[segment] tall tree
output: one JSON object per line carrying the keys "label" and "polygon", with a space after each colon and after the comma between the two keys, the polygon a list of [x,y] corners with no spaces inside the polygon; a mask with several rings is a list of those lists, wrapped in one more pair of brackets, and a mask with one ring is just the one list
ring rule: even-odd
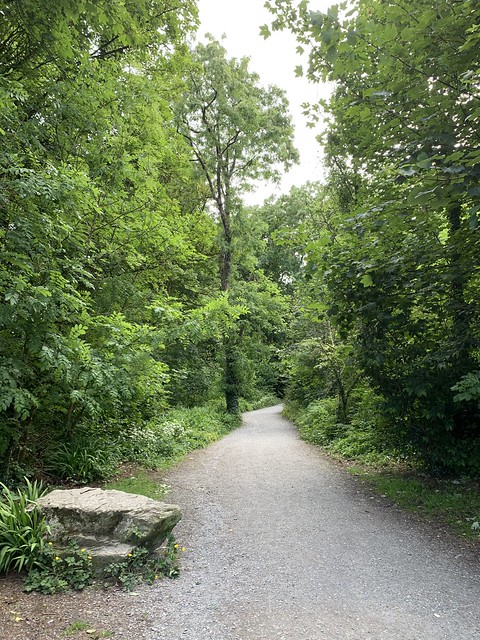
{"label": "tall tree", "polygon": [[[293,145],[293,129],[284,92],[276,86],[262,87],[258,75],[249,71],[247,57],[240,60],[227,58],[225,47],[213,40],[206,44],[199,44],[193,53],[194,63],[187,78],[187,89],[177,110],[178,128],[191,147],[193,156],[205,180],[219,220],[220,255],[219,268],[221,290],[229,293],[232,283],[233,245],[233,221],[241,206],[241,195],[256,180],[277,178],[282,167],[286,169],[297,160],[297,153]],[[235,336],[231,334],[224,339],[225,377],[225,395],[228,412],[238,412],[238,364],[236,355]]]}
{"label": "tall tree", "polygon": [[[363,188],[353,201],[343,227],[343,240],[322,259],[332,297],[330,312],[344,327],[359,324],[359,344],[365,369],[383,395],[396,423],[407,425],[412,440],[435,465],[468,464],[467,447],[479,436],[478,399],[464,389],[479,375],[477,349],[479,341],[477,286],[480,267],[478,226],[480,165],[479,138],[480,98],[478,79],[480,67],[478,22],[480,11],[477,1],[451,2],[361,0],[332,7],[325,13],[310,10],[307,2],[280,1],[269,4],[276,17],[273,29],[291,28],[296,34],[300,48],[309,50],[307,76],[313,81],[328,80],[336,83],[332,99],[321,105],[329,123],[324,139],[331,163],[362,175]],[[463,385],[464,394],[456,393],[457,384]],[[319,118],[317,104],[311,114]]]}
{"label": "tall tree", "polygon": [[39,460],[47,451],[49,441],[73,437],[77,425],[114,417],[121,408],[145,406],[152,397],[165,400],[166,365],[160,361],[161,337],[146,308],[167,289],[194,287],[199,277],[191,263],[204,264],[202,250],[206,234],[211,238],[211,224],[202,228],[201,198],[192,212],[189,201],[198,184],[190,172],[185,142],[175,131],[169,102],[180,89],[183,59],[187,51],[185,37],[195,20],[195,3],[186,1],[177,7],[161,0],[78,2],[71,0],[2,3],[2,4],[0,31],[0,467],[31,454]]}

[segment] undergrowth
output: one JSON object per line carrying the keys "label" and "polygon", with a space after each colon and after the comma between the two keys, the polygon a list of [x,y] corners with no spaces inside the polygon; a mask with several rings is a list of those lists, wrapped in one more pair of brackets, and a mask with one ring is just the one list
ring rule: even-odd
{"label": "undergrowth", "polygon": [[0,483],[0,573],[6,573],[10,571],[20,571],[31,568],[35,564],[37,556],[43,551],[45,544],[45,537],[48,532],[48,528],[35,503],[45,492],[45,488],[41,483],[31,482],[25,477],[23,486],[13,490]]}
{"label": "undergrowth", "polygon": [[419,514],[439,526],[448,526],[456,533],[465,537],[478,539],[480,535],[480,484],[470,479],[439,479],[425,473],[425,469],[413,450],[398,447],[394,439],[383,427],[379,411],[375,411],[375,398],[369,396],[357,406],[348,425],[338,423],[336,416],[337,401],[333,398],[327,398],[311,403],[305,408],[290,402],[283,413],[295,422],[303,439],[312,444],[321,446],[324,451],[336,458],[350,462],[349,472],[361,478],[373,490],[387,497],[402,508]]}
{"label": "undergrowth", "polygon": [[[207,405],[190,408],[175,408],[159,414],[142,423],[136,423],[126,418],[103,424],[80,427],[68,444],[55,443],[45,457],[44,470],[54,482],[58,481],[77,484],[86,484],[112,478],[122,463],[134,463],[150,469],[165,469],[170,467],[192,450],[204,447],[225,435],[240,424],[241,420],[239,416],[229,415],[220,407],[213,403]],[[150,486],[144,495],[150,495],[153,490]],[[144,493],[144,489],[135,492]]]}
{"label": "undergrowth", "polygon": [[474,482],[468,479],[452,480],[436,479],[426,475],[400,469],[375,469],[356,466],[349,468],[349,472],[365,481],[370,487],[380,494],[385,495],[403,509],[417,513],[435,521],[439,524],[446,524],[457,533],[465,537],[479,539],[480,495],[478,482]]}

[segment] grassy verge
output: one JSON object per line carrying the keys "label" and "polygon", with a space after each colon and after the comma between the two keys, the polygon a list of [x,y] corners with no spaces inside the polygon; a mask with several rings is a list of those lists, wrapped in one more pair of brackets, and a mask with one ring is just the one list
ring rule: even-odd
{"label": "grassy verge", "polygon": [[408,455],[401,451],[382,433],[381,424],[375,424],[370,415],[355,417],[350,425],[337,424],[335,412],[336,402],[330,398],[310,404],[305,410],[294,406],[287,407],[286,415],[298,425],[300,436],[309,443],[321,446],[324,452],[333,458],[347,463],[349,472],[358,477],[373,491],[385,496],[402,508],[419,515],[434,527],[445,528],[464,538],[480,540],[480,481],[469,479],[439,479],[425,473],[413,451]]}
{"label": "grassy verge", "polygon": [[439,526],[448,526],[453,532],[464,537],[479,540],[480,502],[480,484],[471,480],[445,480],[437,479],[427,475],[401,469],[368,467],[355,465],[347,469],[350,473],[362,479],[372,489],[390,499],[403,509],[419,514],[429,521]]}
{"label": "grassy verge", "polygon": [[104,489],[113,489],[129,493],[141,495],[157,500],[163,500],[168,492],[169,487],[160,481],[157,471],[134,465],[128,465],[120,469],[117,478],[103,485]]}
{"label": "grassy verge", "polygon": [[182,460],[193,450],[205,447],[224,436],[242,423],[240,417],[229,415],[213,406],[202,406],[200,407],[171,409],[159,422],[153,422],[144,429],[131,430],[123,442],[123,463],[118,469],[115,477],[102,485],[105,489],[114,489],[136,494],[144,495],[153,499],[162,500],[168,492],[168,486],[162,483],[161,474]]}

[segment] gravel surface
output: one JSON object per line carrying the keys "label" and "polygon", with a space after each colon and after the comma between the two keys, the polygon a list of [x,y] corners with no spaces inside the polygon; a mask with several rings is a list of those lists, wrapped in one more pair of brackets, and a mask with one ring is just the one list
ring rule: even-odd
{"label": "gravel surface", "polygon": [[165,479],[174,489],[168,499],[183,506],[184,519],[176,529],[178,538],[188,546],[181,578],[162,583],[141,597],[146,616],[155,622],[146,635],[149,640],[320,640],[472,640],[480,635],[480,621],[478,565],[452,545],[435,539],[435,533],[421,526],[384,499],[370,496],[356,481],[299,438],[290,423],[280,416],[280,406],[245,414],[245,425],[208,449],[194,454]]}
{"label": "gravel surface", "polygon": [[467,549],[409,516],[381,497],[370,495],[363,485],[321,454],[319,450],[301,441],[290,423],[280,416],[280,406],[245,414],[245,425],[203,451],[198,451],[166,475],[165,481],[173,487],[166,501],[180,503],[185,517],[175,530],[179,543],[187,545],[181,576],[176,580],[166,580],[153,587],[141,587],[132,594],[111,590],[49,596],[21,593],[21,582],[10,579],[0,580],[0,640],[52,640],[64,638],[72,622],[85,619],[96,632],[78,631],[72,637],[78,640],[107,637],[141,640],[478,640],[480,633],[479,581],[478,561]]}

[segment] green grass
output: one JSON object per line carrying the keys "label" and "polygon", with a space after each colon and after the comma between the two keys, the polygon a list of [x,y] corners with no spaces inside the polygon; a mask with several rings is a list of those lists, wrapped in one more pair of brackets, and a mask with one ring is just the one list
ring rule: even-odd
{"label": "green grass", "polygon": [[75,621],[68,626],[64,633],[65,636],[70,636],[74,635],[79,631],[84,631],[90,628],[91,626],[89,623],[81,620],[77,620],[79,621]]}
{"label": "green grass", "polygon": [[[70,624],[64,632],[64,636],[76,636],[78,632],[84,631],[89,635],[84,637],[91,637],[92,639],[109,638],[113,636],[113,632],[107,630],[97,631],[93,629],[91,624],[82,620],[78,620]],[[84,635],[82,633],[82,638]]]}
{"label": "green grass", "polygon": [[423,516],[435,526],[448,526],[456,533],[464,537],[479,539],[476,524],[480,519],[480,494],[478,482],[474,482],[467,480],[439,480],[426,475],[415,475],[410,471],[406,472],[401,470],[389,471],[356,466],[349,468],[349,472],[360,478],[379,494],[386,496],[402,508]]}
{"label": "green grass", "polygon": [[104,489],[113,489],[139,495],[143,495],[156,500],[163,500],[168,490],[168,486],[155,480],[154,472],[139,467],[134,469],[134,474],[127,477],[121,477],[104,485]]}
{"label": "green grass", "polygon": [[449,528],[456,534],[466,538],[480,540],[480,482],[466,479],[456,480],[437,479],[424,473],[418,458],[412,451],[400,452],[392,443],[383,431],[381,422],[375,423],[376,412],[367,411],[365,416],[357,415],[350,425],[337,425],[334,411],[336,404],[334,400],[328,398],[310,404],[306,409],[289,405],[285,413],[298,424],[301,437],[312,444],[320,445],[327,454],[336,459],[346,461],[351,465],[347,470],[366,483],[371,490],[387,497],[403,509],[416,513],[434,528]]}

